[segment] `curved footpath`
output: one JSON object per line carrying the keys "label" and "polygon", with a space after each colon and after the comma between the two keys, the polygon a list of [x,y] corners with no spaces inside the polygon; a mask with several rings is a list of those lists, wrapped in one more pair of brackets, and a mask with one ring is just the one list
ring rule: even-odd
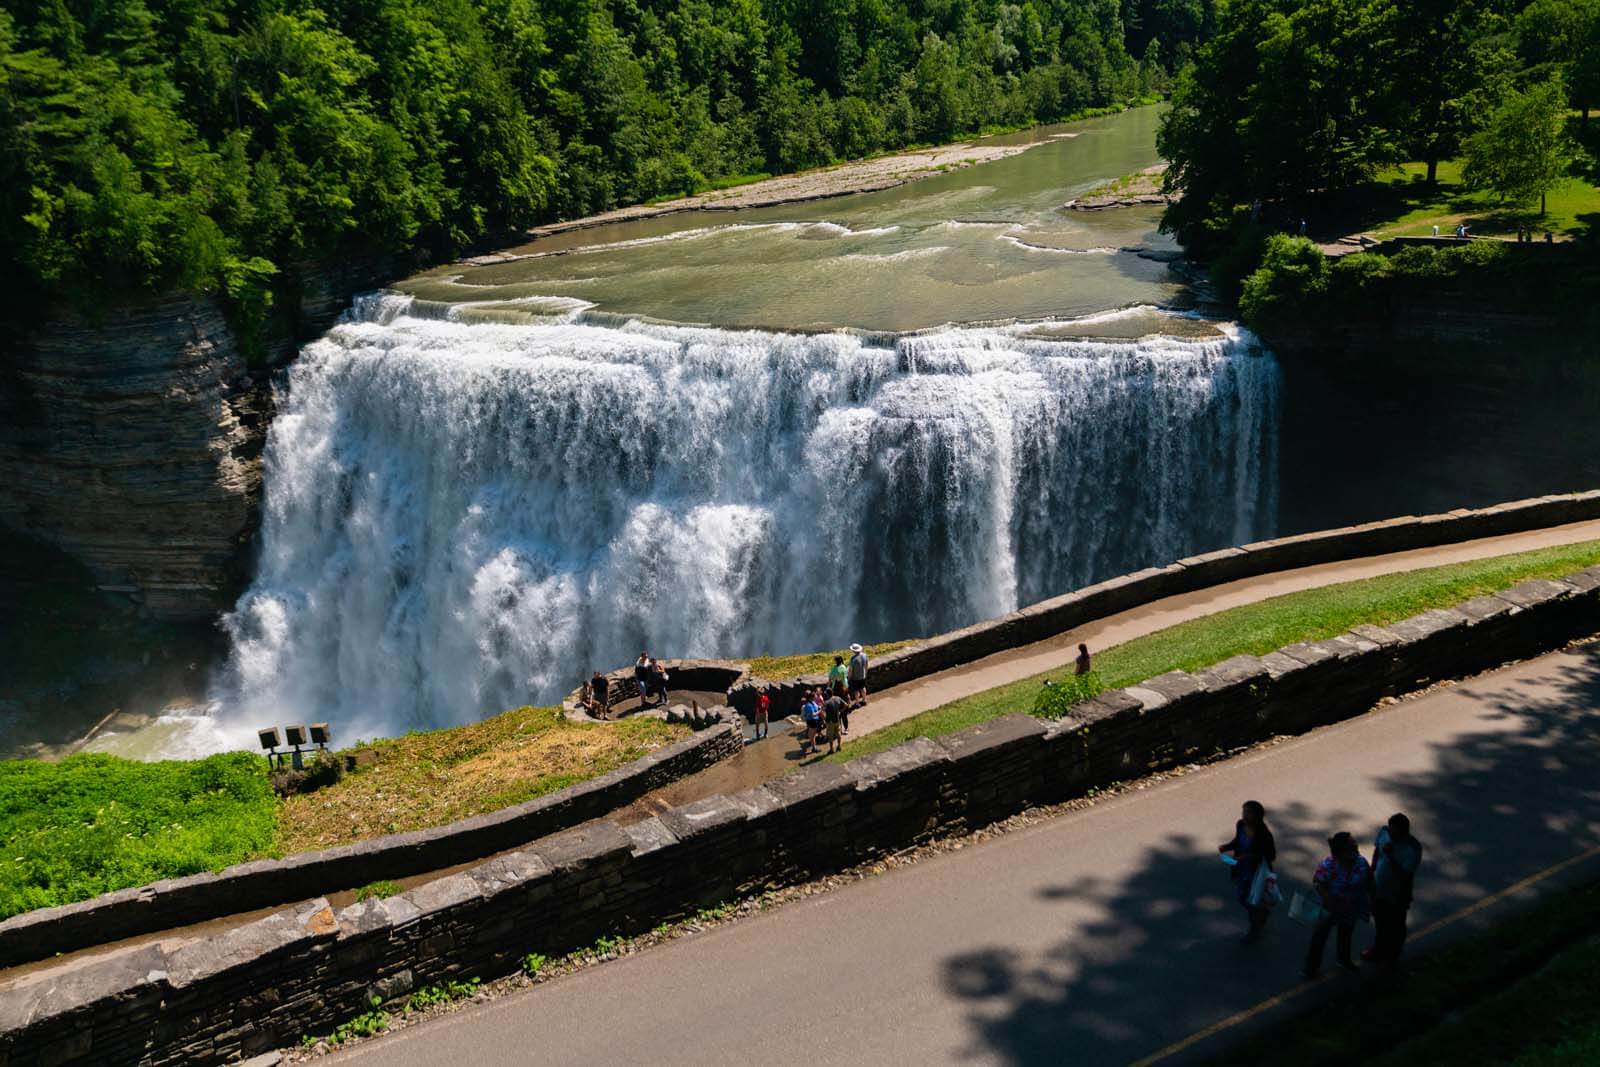
{"label": "curved footpath", "polygon": [[[975,660],[875,694],[869,706],[851,716],[855,738],[948,702],[1065,664],[1080,640],[1098,650],[1196,618],[1286,593],[1381,575],[1509,554],[1600,538],[1600,519],[1543,529],[1276,572],[1159,600],[1086,624],[1066,634]],[[737,792],[795,769],[802,760],[797,743],[778,722],[770,741],[754,744],[701,772],[655,790],[609,817],[620,824],[635,822],[690,801]],[[6,982],[159,943],[169,948],[230,930],[295,905],[292,901],[180,927],[175,927],[0,970],[0,996]],[[469,864],[456,864],[429,873],[394,879],[408,889],[460,871]],[[332,895],[336,903],[348,903],[349,892]]]}
{"label": "curved footpath", "polygon": [[[1600,539],[1600,520],[1549,528],[1275,572],[1169,597],[1094,621],[1050,639],[991,655],[873,694],[867,707],[852,714],[852,737],[858,737],[955,700],[1070,664],[1081,641],[1096,652],[1194,619],[1290,593],[1391,574]],[[630,804],[619,821],[642,818],[687,802],[748,787],[794,767],[801,760],[799,749],[780,724],[773,735],[775,743],[750,745],[744,751],[701,772],[652,792]]]}
{"label": "curved footpath", "polygon": [[1304,888],[1329,832],[1347,828],[1369,843],[1375,827],[1395,809],[1407,811],[1429,850],[1412,916],[1412,951],[1425,951],[1552,887],[1600,876],[1600,734],[1591,725],[1600,706],[1600,645],[1532,660],[988,840],[406,1029],[334,1056],[334,1063],[405,1066],[444,1063],[858,1064],[862,1063],[1105,1064],[1190,1062],[1219,1053],[1251,1027],[1354,978],[1337,972],[1313,985],[1296,978],[1308,931],[1277,915],[1261,945],[1240,947],[1241,917],[1214,846],[1228,836],[1243,798],[1264,801],[1279,844],[1285,890]]}

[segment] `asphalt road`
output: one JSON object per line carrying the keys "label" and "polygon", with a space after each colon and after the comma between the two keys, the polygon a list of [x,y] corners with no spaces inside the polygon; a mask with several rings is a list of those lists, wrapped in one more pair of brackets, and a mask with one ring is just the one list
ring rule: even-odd
{"label": "asphalt road", "polygon": [[[1122,1064],[1161,1054],[1165,1063],[1191,1058],[1212,1045],[1172,1048],[1223,1023],[1212,1043],[1229,1038],[1227,1021],[1294,991],[1307,931],[1277,914],[1263,943],[1246,949],[1236,942],[1243,922],[1214,846],[1229,836],[1241,800],[1264,801],[1281,850],[1278,868],[1288,890],[1304,886],[1330,832],[1347,828],[1366,841],[1391,811],[1406,810],[1429,850],[1411,922],[1425,950],[1491,896],[1564,865],[1568,874],[1600,855],[1600,647],[1545,657],[981,843],[379,1038],[334,1057],[336,1063],[407,1065],[466,1064],[1051,1064]],[[1318,995],[1332,982],[1363,980],[1336,972],[1299,996]]]}

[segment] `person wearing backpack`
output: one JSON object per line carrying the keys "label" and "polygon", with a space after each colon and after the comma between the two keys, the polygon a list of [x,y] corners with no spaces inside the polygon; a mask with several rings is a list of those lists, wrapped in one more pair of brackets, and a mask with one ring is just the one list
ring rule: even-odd
{"label": "person wearing backpack", "polygon": [[1275,839],[1265,820],[1264,806],[1259,801],[1249,800],[1242,805],[1240,819],[1236,821],[1234,837],[1218,847],[1219,854],[1232,854],[1235,861],[1230,871],[1236,898],[1246,912],[1249,927],[1241,943],[1252,944],[1260,938],[1270,911],[1270,905],[1265,903],[1252,904],[1251,895],[1258,869],[1264,863],[1269,871],[1276,858]]}

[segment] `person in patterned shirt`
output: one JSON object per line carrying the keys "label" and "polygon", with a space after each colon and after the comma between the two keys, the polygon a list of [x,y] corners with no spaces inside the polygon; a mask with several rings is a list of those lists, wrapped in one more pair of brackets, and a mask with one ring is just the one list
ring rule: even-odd
{"label": "person in patterned shirt", "polygon": [[1303,972],[1305,978],[1314,978],[1319,973],[1329,933],[1337,929],[1336,953],[1338,965],[1347,969],[1356,969],[1351,957],[1353,932],[1356,922],[1370,915],[1371,899],[1371,867],[1361,855],[1358,845],[1350,833],[1341,831],[1329,838],[1330,855],[1319,863],[1311,881],[1325,909],[1323,917],[1314,927]]}

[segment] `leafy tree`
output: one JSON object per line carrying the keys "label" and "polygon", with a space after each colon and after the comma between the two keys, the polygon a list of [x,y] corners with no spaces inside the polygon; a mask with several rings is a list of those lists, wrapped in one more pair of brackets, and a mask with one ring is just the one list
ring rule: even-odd
{"label": "leafy tree", "polygon": [[1541,217],[1545,214],[1547,192],[1565,180],[1574,155],[1565,129],[1566,109],[1565,88],[1555,79],[1537,84],[1524,92],[1512,92],[1490,116],[1485,128],[1467,139],[1464,178],[1470,187],[1491,190],[1505,200],[1520,204],[1539,198]]}
{"label": "leafy tree", "polygon": [[1167,225],[1182,233],[1236,204],[1258,199],[1296,202],[1347,186],[1402,158],[1398,97],[1392,88],[1394,8],[1384,0],[1239,0],[1219,8],[1217,30],[1179,80],[1158,134],[1158,147],[1168,162],[1167,187],[1184,195],[1167,215]]}

